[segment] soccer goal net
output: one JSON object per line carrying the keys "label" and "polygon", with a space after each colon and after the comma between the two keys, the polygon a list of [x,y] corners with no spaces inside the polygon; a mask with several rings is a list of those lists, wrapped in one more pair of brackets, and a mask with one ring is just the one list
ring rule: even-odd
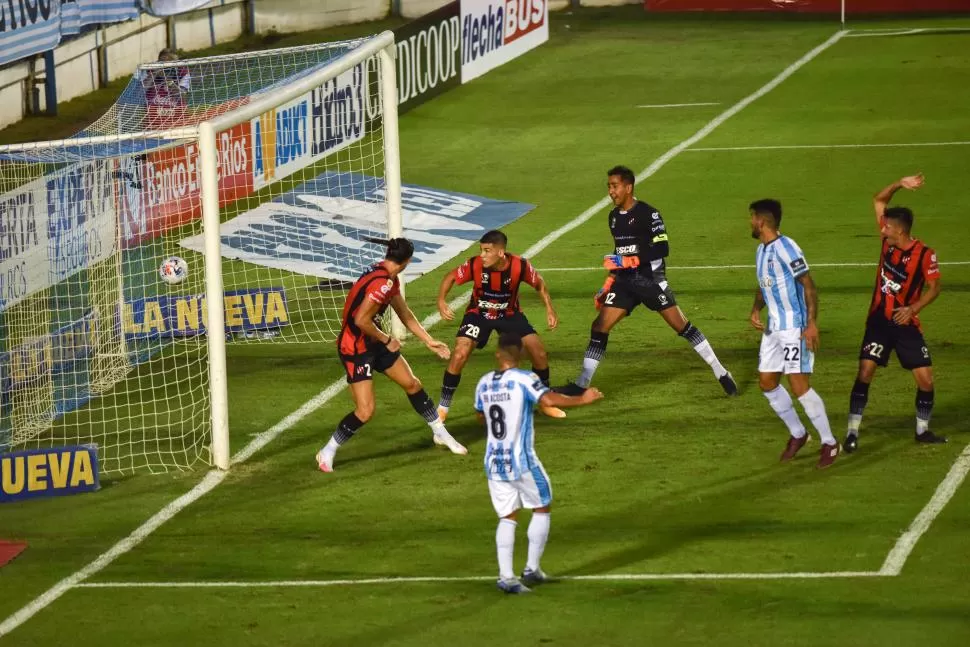
{"label": "soccer goal net", "polygon": [[96,445],[102,472],[186,468],[201,461],[229,467],[226,345],[332,341],[340,330],[344,296],[363,268],[383,257],[379,241],[400,234],[400,192],[393,34],[385,33],[370,39],[141,65],[114,106],[86,130],[67,140],[0,146],[0,451],[80,444]]}

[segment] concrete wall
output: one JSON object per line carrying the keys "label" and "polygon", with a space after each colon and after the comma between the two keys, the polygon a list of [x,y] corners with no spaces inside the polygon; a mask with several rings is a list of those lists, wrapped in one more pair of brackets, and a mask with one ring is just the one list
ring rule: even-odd
{"label": "concrete wall", "polygon": [[255,25],[257,33],[265,33],[271,31],[282,33],[313,30],[343,24],[375,20],[388,16],[390,8],[390,0],[256,0]]}
{"label": "concrete wall", "polygon": [[[256,32],[263,33],[272,30],[279,32],[303,31],[368,20],[376,20],[388,16],[394,0],[256,0]],[[418,18],[449,3],[453,0],[396,0],[404,18]],[[583,6],[600,6],[630,4],[641,4],[643,0],[580,0]],[[552,11],[568,8],[572,0],[549,0],[549,6]]]}

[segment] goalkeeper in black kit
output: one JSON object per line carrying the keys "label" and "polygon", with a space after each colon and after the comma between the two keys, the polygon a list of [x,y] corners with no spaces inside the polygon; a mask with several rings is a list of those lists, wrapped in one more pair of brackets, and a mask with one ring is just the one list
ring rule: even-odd
{"label": "goalkeeper in black kit", "polygon": [[610,273],[603,286],[594,298],[599,314],[592,324],[590,341],[584,356],[582,371],[577,380],[555,390],[570,395],[578,395],[590,386],[593,376],[606,351],[610,330],[640,304],[658,313],[669,326],[690,344],[712,369],[724,391],[731,396],[738,395],[738,388],[730,372],[721,364],[705,336],[685,317],[669,287],[665,272],[665,259],[669,253],[668,237],[663,220],[658,210],[634,197],[635,176],[629,168],[618,166],[608,170],[608,192],[615,206],[609,214],[608,221],[615,245],[613,253],[604,257],[604,266]]}

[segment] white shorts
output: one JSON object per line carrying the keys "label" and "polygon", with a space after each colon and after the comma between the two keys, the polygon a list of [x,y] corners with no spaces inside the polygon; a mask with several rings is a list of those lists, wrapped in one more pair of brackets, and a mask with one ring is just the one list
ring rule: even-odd
{"label": "white shorts", "polygon": [[793,328],[769,332],[763,335],[759,355],[759,372],[766,373],[801,374],[812,374],[814,363],[814,353],[808,349],[802,337],[802,328]]}
{"label": "white shorts", "polygon": [[549,479],[541,463],[537,463],[531,470],[524,472],[519,479],[510,481],[488,480],[489,489],[494,509],[499,517],[505,517],[521,508],[535,509],[550,505],[552,501],[552,491]]}

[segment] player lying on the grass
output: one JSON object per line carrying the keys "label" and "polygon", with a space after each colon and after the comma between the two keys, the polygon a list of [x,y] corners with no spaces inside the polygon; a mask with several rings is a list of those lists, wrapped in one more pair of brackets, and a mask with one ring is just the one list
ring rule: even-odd
{"label": "player lying on the grass", "polygon": [[850,396],[850,411],[847,435],[843,445],[847,453],[857,450],[859,429],[868,398],[869,388],[878,366],[887,367],[890,355],[894,349],[902,367],[911,371],[917,384],[915,441],[923,443],[937,444],[947,442],[945,437],[935,435],[929,428],[934,399],[934,383],[931,357],[923,336],[918,313],[935,300],[941,291],[939,267],[935,251],[910,235],[914,217],[912,211],[905,207],[887,207],[893,196],[900,188],[916,190],[924,183],[924,177],[920,174],[901,178],[874,195],[874,208],[882,239],[882,255],[861,348],[858,374]]}
{"label": "player lying on the grass", "polygon": [[641,304],[654,311],[681,337],[685,339],[712,369],[721,386],[728,395],[738,395],[738,389],[733,377],[720,362],[706,338],[686,317],[676,302],[665,275],[665,259],[669,253],[668,235],[659,210],[634,197],[635,176],[629,168],[618,166],[608,170],[608,193],[615,206],[609,213],[608,222],[614,241],[614,253],[604,256],[604,267],[611,271],[604,285],[594,298],[599,313],[591,327],[591,337],[584,357],[582,371],[576,381],[558,389],[563,393],[574,394],[589,386],[600,362],[604,358],[611,329]]}
{"label": "player lying on the grass", "polygon": [[[802,251],[794,240],[779,233],[783,207],[777,200],[763,199],[749,205],[752,237],[760,240],[756,255],[756,276],[759,284],[750,317],[752,325],[763,332],[759,355],[759,386],[773,409],[789,429],[790,437],[781,456],[782,461],[791,461],[808,440],[808,434],[795,409],[790,395],[781,383],[782,374],[787,375],[790,386],[820,436],[822,444],[817,468],[825,468],[833,463],[839,451],[839,446],[831,431],[823,401],[809,383],[820,335],[816,323],[818,309],[817,292]],[[760,313],[768,305],[768,325],[762,323]]]}
{"label": "player lying on the grass", "polygon": [[389,240],[385,260],[372,266],[362,274],[349,291],[343,311],[343,326],[337,340],[338,351],[346,372],[356,408],[341,420],[329,441],[316,455],[319,470],[331,473],[336,450],[348,440],[374,415],[375,407],[372,373],[381,372],[404,389],[413,408],[431,427],[435,444],[447,446],[454,454],[466,454],[467,450],[451,436],[438,416],[434,404],[402,355],[400,342],[381,329],[379,320],[390,304],[408,330],[424,343],[430,350],[443,359],[450,357],[448,345],[431,337],[411,311],[400,292],[399,276],[409,264],[414,252],[413,244],[403,237]]}
{"label": "player lying on the grass", "polygon": [[[493,507],[500,518],[496,534],[496,541],[499,570],[498,588],[508,593],[528,593],[527,584],[537,584],[549,580],[539,565],[549,533],[552,492],[548,476],[535,451],[534,443],[533,408],[537,406],[569,407],[589,404],[603,397],[597,389],[588,389],[579,397],[567,396],[553,392],[535,374],[518,368],[524,340],[514,332],[502,332],[500,336],[496,354],[498,369],[485,374],[478,383],[475,393],[475,406],[479,420],[485,424],[487,443],[484,462]],[[515,577],[513,562],[518,509],[525,507],[534,510],[527,533],[529,542],[527,561],[521,581]]]}
{"label": "player lying on the grass", "polygon": [[[523,345],[531,358],[533,370],[548,388],[550,375],[547,354],[541,339],[519,307],[518,292],[523,282],[535,289],[542,299],[546,310],[546,319],[549,330],[557,328],[558,318],[544,280],[528,260],[507,252],[507,237],[503,232],[494,230],[486,233],[480,238],[480,254],[471,258],[445,276],[439,287],[438,308],[443,319],[450,321],[455,317],[447,303],[447,295],[453,285],[474,282],[471,298],[457,332],[454,351],[444,374],[438,413],[445,420],[461,378],[461,372],[474,349],[486,346],[492,332],[514,332],[521,336]],[[555,407],[542,407],[543,413],[553,417],[565,417],[565,413]]]}

